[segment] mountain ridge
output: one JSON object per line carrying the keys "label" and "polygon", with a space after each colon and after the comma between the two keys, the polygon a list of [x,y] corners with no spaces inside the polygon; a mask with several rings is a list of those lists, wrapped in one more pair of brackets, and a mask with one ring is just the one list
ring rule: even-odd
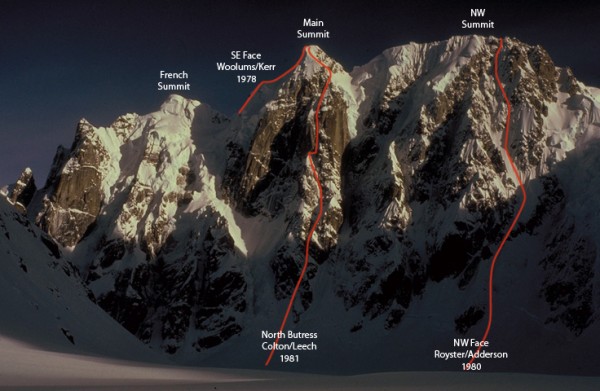
{"label": "mountain ridge", "polygon": [[[126,114],[105,129],[80,121],[72,148],[58,150],[49,178],[26,207],[29,216],[62,245],[101,307],[143,341],[186,362],[222,356],[240,347],[258,351],[257,330],[276,328],[300,271],[304,242],[317,204],[315,184],[306,159],[314,132],[314,108],[327,75],[306,61],[232,120],[194,100],[172,95],[159,111],[145,116]],[[333,69],[333,77],[321,110],[321,146],[315,162],[324,190],[324,216],[312,240],[309,267],[295,303],[289,327],[312,328],[327,306],[338,308],[340,332],[367,345],[367,335],[391,335],[398,344],[425,337],[415,329],[428,329],[426,313],[443,284],[453,305],[436,318],[444,331],[423,346],[447,343],[453,335],[481,336],[486,305],[487,263],[516,210],[517,182],[501,152],[506,109],[493,78],[493,57],[499,41],[494,37],[464,36],[427,44],[410,44],[391,48],[365,65],[348,72],[317,47],[314,52]],[[594,219],[569,206],[569,186],[581,186],[560,169],[600,138],[600,94],[576,81],[569,69],[556,68],[544,49],[507,38],[500,59],[499,73],[513,107],[509,149],[532,197],[498,264],[514,266],[539,284],[506,292],[513,300],[499,301],[513,312],[520,301],[532,301],[543,328],[576,338],[597,327],[598,287],[597,231],[585,232]],[[396,365],[445,368],[424,355],[413,364],[399,357]],[[234,365],[258,365],[260,351],[238,359]],[[496,287],[511,287],[510,272],[501,267]],[[518,331],[497,332],[495,326],[489,338],[506,341]],[[519,255],[512,249],[517,242],[540,250]],[[499,370],[518,368],[518,361],[492,364]],[[373,362],[374,368],[390,368],[385,355]],[[569,370],[593,373],[593,369],[579,362]],[[324,357],[299,367],[314,369]],[[319,326],[332,333],[333,322]]]}

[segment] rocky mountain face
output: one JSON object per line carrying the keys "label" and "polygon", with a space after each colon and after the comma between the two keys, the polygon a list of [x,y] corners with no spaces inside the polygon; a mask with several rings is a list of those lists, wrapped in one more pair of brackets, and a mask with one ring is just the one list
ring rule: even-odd
{"label": "rocky mountain face", "polygon": [[[308,55],[292,73],[257,97],[240,116],[231,120],[194,100],[172,95],[157,112],[143,116],[128,113],[106,128],[80,121],[72,148],[59,147],[46,186],[36,191],[31,178],[22,176],[8,198],[26,208],[28,216],[61,245],[99,305],[139,339],[174,355],[188,358],[214,349],[240,346],[240,341],[263,327],[276,331],[303,264],[304,244],[318,207],[318,189],[306,156],[315,143],[314,111],[328,74]],[[502,149],[507,109],[494,78],[494,58],[499,42],[494,37],[465,36],[428,44],[410,44],[389,49],[371,61],[348,72],[318,47],[311,50],[334,74],[320,112],[320,141],[315,163],[323,190],[324,214],[310,245],[310,261],[287,327],[301,329],[326,313],[319,301],[328,303],[341,312],[334,329],[350,338],[392,336],[401,341],[420,335],[413,330],[438,322],[448,338],[464,335],[480,339],[485,324],[490,260],[513,219],[521,199],[516,178]],[[585,197],[584,181],[595,182],[591,174],[598,166],[597,141],[600,135],[600,91],[578,82],[570,69],[556,67],[545,49],[507,38],[499,58],[499,74],[512,105],[509,150],[524,180],[528,197],[527,207],[498,262],[511,266],[499,271],[495,285],[508,303],[529,302],[527,313],[514,316],[569,339],[578,338],[596,327],[600,302],[598,247],[600,236],[594,202]],[[428,307],[443,285],[450,304]],[[509,327],[496,333],[507,339],[518,331]],[[515,273],[531,283],[513,287]]]}
{"label": "rocky mountain face", "polygon": [[[245,265],[235,261],[242,258],[228,227],[231,213],[215,195],[215,178],[207,170],[205,158],[196,147],[194,139],[204,132],[218,132],[229,120],[209,109],[196,110],[199,102],[172,95],[162,106],[160,111],[144,116],[133,114],[121,116],[108,128],[96,128],[83,119],[78,125],[75,140],[70,149],[59,148],[46,186],[36,194],[36,208],[30,208],[29,215],[59,243],[70,251],[70,258],[78,267],[85,285],[92,291],[98,304],[126,328],[145,342],[154,342],[167,352],[174,353],[193,330],[193,346],[200,350],[220,343],[241,330],[238,318],[246,306]],[[194,119],[197,125],[196,132],[191,131]]]}
{"label": "rocky mountain face", "polygon": [[[270,220],[280,220],[282,232],[278,242],[269,249],[263,248],[258,251],[264,253],[272,252],[269,261],[270,271],[275,277],[273,293],[277,301],[289,298],[298,278],[303,262],[304,243],[314,219],[319,200],[319,192],[307,159],[308,152],[315,149],[315,134],[314,111],[329,74],[307,54],[303,62],[266,105],[257,112],[243,113],[243,120],[256,125],[248,130],[241,125],[227,146],[231,156],[224,174],[224,189],[231,204],[247,217],[262,216]],[[320,117],[321,127],[319,151],[315,163],[323,190],[324,214],[312,241],[309,275],[314,276],[319,264],[323,263],[337,242],[343,220],[342,207],[342,157],[351,137],[348,122],[347,112],[349,105],[344,96],[344,86],[334,81],[328,89]],[[341,66],[319,49],[313,48],[314,55],[331,69],[334,74],[347,76]],[[297,311],[308,308],[313,299],[309,278],[303,282]],[[244,137],[243,132],[249,132],[251,137]],[[250,141],[243,143],[244,138]]]}
{"label": "rocky mountain face", "polygon": [[7,195],[7,200],[12,204],[16,206],[20,211],[25,212],[27,207],[31,201],[37,189],[33,175],[33,174],[30,168],[26,168],[21,174],[16,183],[11,188]]}

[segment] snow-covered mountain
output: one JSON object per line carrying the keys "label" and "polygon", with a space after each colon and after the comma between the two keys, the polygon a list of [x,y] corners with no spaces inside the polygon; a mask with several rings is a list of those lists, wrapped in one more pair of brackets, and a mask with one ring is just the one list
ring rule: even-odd
{"label": "snow-covered mountain", "polygon": [[[97,303],[140,340],[184,362],[216,365],[261,366],[268,353],[260,349],[260,330],[277,331],[304,261],[304,242],[318,209],[318,189],[307,159],[315,140],[314,111],[328,75],[314,59],[306,55],[300,65],[278,83],[264,87],[238,117],[229,119],[197,101],[172,95],[157,112],[143,116],[126,114],[107,127],[96,127],[82,119],[71,148],[59,147],[46,185],[37,191],[30,172],[26,171],[6,197],[61,245],[61,259],[72,264]],[[495,37],[465,36],[427,44],[414,43],[389,49],[368,63],[349,72],[317,46],[310,51],[333,72],[319,116],[321,122],[319,151],[314,160],[323,190],[324,214],[311,241],[309,268],[301,286],[286,328],[320,334],[319,350],[297,365],[301,369],[347,371],[459,368],[457,363],[432,359],[434,349],[451,349],[453,337],[481,338],[487,319],[489,264],[521,201],[517,180],[502,148],[507,108],[494,78],[494,58],[499,42]],[[510,352],[510,360],[489,361],[487,369],[599,374],[590,357],[598,357],[599,261],[600,231],[596,193],[600,185],[594,173],[600,166],[600,90],[580,84],[568,68],[557,68],[543,48],[506,38],[499,59],[499,74],[511,102],[510,151],[527,189],[528,199],[525,210],[498,261],[494,283],[494,322],[490,338],[493,349]]]}

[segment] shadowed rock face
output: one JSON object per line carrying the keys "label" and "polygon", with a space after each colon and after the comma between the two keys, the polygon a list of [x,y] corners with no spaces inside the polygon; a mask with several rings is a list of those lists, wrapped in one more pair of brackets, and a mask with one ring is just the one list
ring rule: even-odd
{"label": "shadowed rock face", "polygon": [[[282,202],[265,203],[264,200],[270,192],[284,186],[286,181],[297,182],[301,172],[305,170],[304,162],[308,153],[313,147],[314,130],[309,122],[309,114],[320,92],[318,77],[312,83],[306,80],[291,82],[282,89],[277,100],[276,108],[267,109],[259,121],[249,149],[243,158],[240,166],[244,167],[242,172],[229,171],[227,175],[242,178],[238,184],[232,180],[234,196],[240,206],[250,215],[255,215],[260,213],[271,216],[275,216],[285,210]],[[279,194],[282,201],[286,194]]]}
{"label": "shadowed rock face", "polygon": [[[252,216],[260,214],[275,218],[285,212],[287,198],[296,201],[300,192],[300,198],[310,202],[309,208],[317,207],[312,191],[304,193],[308,184],[302,181],[314,182],[307,161],[308,152],[314,149],[315,135],[314,111],[327,80],[327,72],[306,54],[304,61],[292,74],[288,80],[272,88],[278,88],[276,96],[260,112],[247,114],[258,116],[256,127],[251,131],[252,137],[248,147],[233,142],[228,146],[230,157],[226,168],[224,182],[225,192],[245,214]],[[326,92],[323,107],[328,108],[320,113],[320,143],[318,152],[314,160],[327,192],[327,182],[334,181],[337,188],[341,186],[339,182],[341,165],[341,158],[350,138],[347,120],[347,103],[335,85],[331,84]],[[336,72],[344,72],[340,65],[330,58],[318,48],[313,48],[313,52]]]}
{"label": "shadowed rock face", "polygon": [[[258,115],[256,127],[251,131],[252,137],[248,146],[233,143],[229,145],[230,156],[223,181],[225,194],[236,204],[238,209],[248,216],[264,216],[274,220],[281,219],[285,221],[283,229],[291,240],[281,243],[269,263],[270,271],[275,276],[274,295],[279,301],[288,298],[302,268],[302,255],[305,241],[318,209],[319,193],[316,180],[308,162],[308,153],[315,149],[315,110],[328,78],[328,72],[307,55],[304,61],[289,78],[273,88],[277,88],[276,96],[258,113],[247,112],[248,116]],[[313,297],[310,281],[317,273],[319,263],[324,262],[329,252],[337,243],[339,231],[344,219],[341,207],[342,201],[342,157],[350,139],[348,119],[348,105],[339,86],[332,82],[326,91],[319,117],[319,149],[312,157],[323,191],[323,215],[313,236],[310,251],[311,258],[307,280],[302,283],[299,295],[300,299],[299,311],[307,309],[312,301]],[[334,74],[345,73],[341,66],[316,47],[312,52],[331,68]]]}

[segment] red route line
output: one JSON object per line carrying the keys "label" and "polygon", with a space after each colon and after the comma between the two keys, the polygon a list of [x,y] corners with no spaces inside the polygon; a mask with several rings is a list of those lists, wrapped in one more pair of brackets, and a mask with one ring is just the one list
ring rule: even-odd
{"label": "red route line", "polygon": [[489,284],[488,288],[489,292],[489,300],[488,323],[480,344],[474,355],[469,362],[469,366],[475,361],[475,357],[480,351],[482,347],[482,343],[487,340],[492,325],[493,305],[493,280],[495,265],[498,257],[515,226],[524,209],[527,198],[527,194],[517,169],[509,152],[509,148],[508,144],[509,138],[511,112],[512,107],[499,77],[498,70],[499,55],[503,47],[503,39],[500,37],[498,48],[495,55],[494,68],[495,78],[504,99],[507,105],[508,110],[505,128],[504,150],[519,184],[523,197],[520,207],[512,222],[512,223],[502,240],[492,260],[490,271]]}
{"label": "red route line", "polygon": [[254,90],[238,112],[240,115],[261,86],[279,81],[282,78],[299,66],[306,53],[328,72],[328,77],[325,85],[320,95],[315,112],[315,146],[313,150],[308,152],[308,157],[311,168],[319,190],[319,211],[317,216],[306,239],[304,264],[291,297],[272,349],[264,365],[268,366],[271,361],[282,333],[294,303],[298,291],[307,269],[309,257],[310,242],[323,213],[323,192],[319,177],[313,162],[312,156],[318,154],[319,142],[319,113],[327,90],[330,84],[332,76],[332,70],[311,53],[310,46],[305,46],[299,59],[294,66],[275,79],[267,81],[262,81]]}

